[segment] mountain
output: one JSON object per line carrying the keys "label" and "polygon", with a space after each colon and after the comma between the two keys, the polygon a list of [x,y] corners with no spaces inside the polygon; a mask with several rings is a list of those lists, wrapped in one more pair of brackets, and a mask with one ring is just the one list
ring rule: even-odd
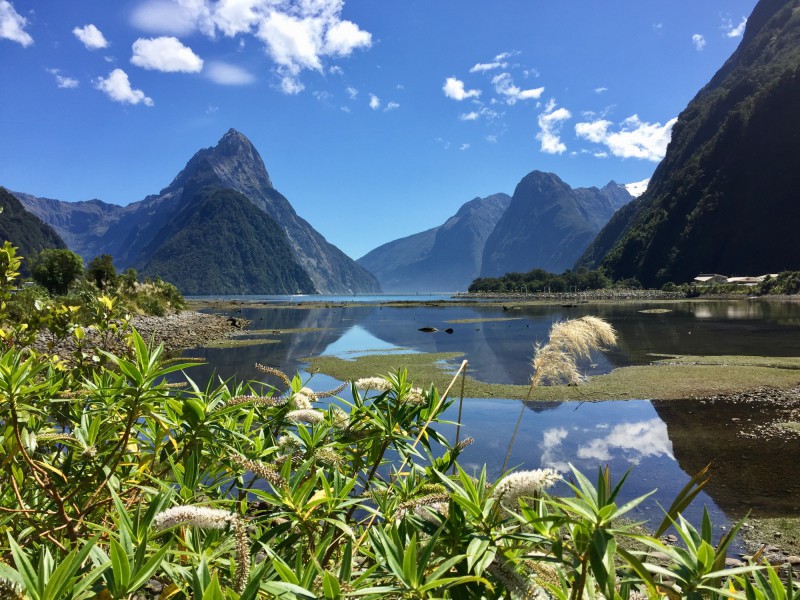
{"label": "mountain", "polygon": [[66,244],[58,235],[55,230],[40,219],[26,210],[17,198],[4,188],[0,186],[0,241],[0,245],[5,241],[10,241],[18,249],[16,253],[24,258],[19,271],[26,276],[30,273],[28,266],[31,258],[42,250],[49,248],[67,248]]}
{"label": "mountain", "polygon": [[554,174],[534,171],[524,177],[517,186],[508,208],[498,222],[485,244],[480,275],[484,277],[496,277],[512,271],[523,272],[539,268],[555,273],[560,273],[571,267],[597,233],[608,221],[614,213],[633,199],[624,186],[611,182],[601,189],[595,187],[573,189]]}
{"label": "mountain", "polygon": [[[17,194],[26,208],[53,226],[74,250],[87,259],[105,253],[112,255],[118,268],[133,267],[150,274],[183,273],[177,255],[171,255],[167,248],[205,253],[209,250],[187,225],[201,226],[204,216],[212,215],[220,223],[229,219],[214,240],[215,251],[237,255],[210,264],[228,264],[230,268],[248,265],[249,273],[224,272],[221,278],[202,279],[187,274],[180,278],[193,293],[224,293],[234,289],[263,294],[291,292],[350,293],[379,291],[380,287],[374,277],[330,243],[294,211],[289,201],[274,188],[263,161],[252,143],[238,131],[230,129],[216,146],[198,151],[169,185],[157,194],[123,207],[96,201],[69,203]],[[276,224],[282,235],[274,250],[284,263],[285,269],[279,269],[277,260],[253,263],[253,257],[265,258],[264,249],[270,250],[270,243],[277,240],[271,224]],[[221,189],[239,193],[223,196],[228,199],[233,198],[229,215],[220,214]],[[257,218],[238,201],[245,197],[263,216]],[[306,277],[294,277],[294,266],[299,266]],[[288,245],[289,255],[284,257],[282,244]],[[179,234],[180,240],[169,239]]]}
{"label": "mountain", "polygon": [[644,195],[612,219],[577,264],[589,267],[600,265],[613,279],[636,277],[647,286],[657,286],[669,281],[684,282],[703,272],[751,275],[800,269],[800,246],[796,242],[797,224],[800,220],[800,172],[796,165],[800,150],[800,120],[797,116],[797,100],[800,96],[800,0],[760,0],[749,19],[741,43],[729,59],[680,114],[665,157],[655,171]]}
{"label": "mountain", "polygon": [[294,260],[291,248],[284,232],[276,222],[252,203],[247,197],[231,189],[203,186],[198,189],[184,188],[184,201],[182,209],[158,232],[156,239],[161,240],[154,247],[141,271],[144,276],[158,276],[175,284],[184,294],[199,295],[210,289],[219,294],[283,294],[314,293],[314,285],[305,270]]}
{"label": "mountain", "polygon": [[380,246],[359,259],[358,263],[376,276],[383,290],[387,292],[435,291],[449,291],[466,290],[470,283],[480,272],[483,249],[486,240],[510,203],[510,196],[500,193],[483,198],[476,198],[466,203],[442,225]]}

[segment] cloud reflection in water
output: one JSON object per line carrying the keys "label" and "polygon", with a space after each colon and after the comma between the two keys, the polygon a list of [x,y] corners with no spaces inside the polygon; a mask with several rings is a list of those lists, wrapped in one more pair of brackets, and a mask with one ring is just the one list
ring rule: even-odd
{"label": "cloud reflection in water", "polygon": [[[589,461],[605,462],[615,460],[623,460],[631,464],[638,464],[645,457],[666,457],[674,460],[672,445],[664,422],[659,417],[646,420],[620,423],[609,429],[608,424],[597,424],[595,432],[603,431],[603,435],[591,438],[591,433],[577,432],[578,436],[586,436],[591,439],[575,440],[578,445],[573,457]],[[569,470],[568,462],[576,462],[568,455],[572,453],[563,446],[569,434],[566,428],[559,427],[543,430],[543,441],[540,445],[542,453],[541,459],[542,465],[554,468],[564,472]]]}

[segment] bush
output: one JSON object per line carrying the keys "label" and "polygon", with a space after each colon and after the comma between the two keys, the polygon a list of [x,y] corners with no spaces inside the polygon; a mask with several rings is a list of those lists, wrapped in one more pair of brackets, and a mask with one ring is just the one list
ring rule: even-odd
{"label": "bush", "polygon": [[31,272],[34,280],[45,288],[52,294],[66,294],[71,284],[82,274],[84,269],[82,258],[70,250],[62,249],[45,249],[34,260],[31,266]]}

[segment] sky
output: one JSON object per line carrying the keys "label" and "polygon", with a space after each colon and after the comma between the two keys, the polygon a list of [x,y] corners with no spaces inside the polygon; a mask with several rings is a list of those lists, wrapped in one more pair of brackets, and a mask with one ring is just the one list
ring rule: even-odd
{"label": "sky", "polygon": [[0,184],[10,190],[69,201],[98,199],[124,205],[164,189],[197,150],[215,145],[230,127],[249,137],[263,158],[274,185],[315,228],[354,259],[383,243],[442,224],[466,201],[499,192],[512,194],[517,183],[531,170],[552,171],[573,187],[637,182],[649,178],[665,152],[676,117],[737,47],[756,0],[631,0],[551,2],[532,0],[77,0],[68,1],[0,0]]}

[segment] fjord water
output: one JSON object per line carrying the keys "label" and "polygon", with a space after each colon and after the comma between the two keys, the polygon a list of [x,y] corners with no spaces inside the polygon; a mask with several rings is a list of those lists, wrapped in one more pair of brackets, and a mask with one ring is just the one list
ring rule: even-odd
{"label": "fjord water", "polygon": [[[303,358],[327,354],[348,358],[383,352],[462,352],[472,377],[487,382],[526,384],[530,375],[530,361],[536,341],[545,342],[552,323],[589,314],[605,318],[619,332],[619,346],[583,365],[589,374],[602,374],[618,367],[649,363],[661,354],[800,356],[800,304],[757,300],[672,302],[663,304],[580,304],[576,306],[532,305],[516,308],[485,304],[459,305],[436,298],[430,304],[392,305],[331,299],[323,305],[277,304],[269,308],[248,306],[249,297],[227,314],[251,320],[245,339],[268,338],[279,342],[232,348],[195,348],[185,354],[206,358],[207,365],[193,369],[192,376],[201,382],[213,373],[223,378],[264,379],[254,366],[257,361],[309,379]],[[632,466],[633,473],[625,487],[625,499],[658,489],[638,510],[637,518],[662,518],[657,502],[666,507],[694,473],[711,462],[712,481],[687,515],[695,521],[706,503],[720,526],[750,510],[758,516],[800,515],[800,483],[793,470],[800,451],[800,436],[776,436],[761,440],[762,427],[773,422],[779,407],[768,404],[688,400],[672,401],[611,401],[595,403],[527,403],[508,465],[518,468],[554,467],[567,472],[569,462],[588,474],[607,464],[618,477]],[[478,469],[486,463],[490,479],[498,476],[522,404],[517,399],[465,399],[459,436],[472,436],[476,441],[461,457],[467,469]],[[310,378],[310,387],[317,390],[333,389],[339,382],[318,373]],[[457,420],[456,406],[449,408],[445,418]],[[441,429],[455,437],[455,427],[446,426]],[[420,332],[424,326],[439,329],[434,333]],[[455,370],[461,359],[454,359],[451,366]],[[651,312],[660,308],[670,312]]]}

